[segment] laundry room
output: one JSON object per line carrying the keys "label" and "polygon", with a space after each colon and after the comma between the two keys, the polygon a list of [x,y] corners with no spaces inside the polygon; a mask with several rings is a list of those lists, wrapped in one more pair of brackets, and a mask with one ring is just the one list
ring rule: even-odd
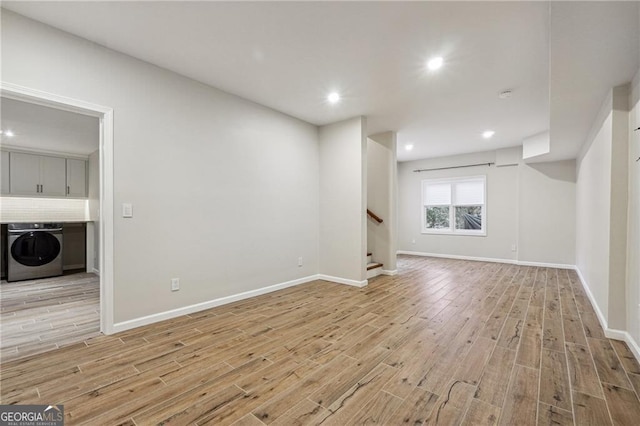
{"label": "laundry room", "polygon": [[3,325],[2,359],[15,359],[59,346],[62,342],[79,341],[99,332],[99,238],[98,225],[100,206],[99,187],[99,119],[73,111],[7,97],[1,97],[0,148],[1,157],[0,230],[1,251],[0,260],[0,288],[2,299],[0,315]]}

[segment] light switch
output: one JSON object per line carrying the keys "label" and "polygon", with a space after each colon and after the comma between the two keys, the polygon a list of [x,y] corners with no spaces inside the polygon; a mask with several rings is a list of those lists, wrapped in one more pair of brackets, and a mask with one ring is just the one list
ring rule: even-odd
{"label": "light switch", "polygon": [[122,206],[122,217],[125,218],[132,218],[133,216],[132,208],[132,204],[130,203],[123,203]]}

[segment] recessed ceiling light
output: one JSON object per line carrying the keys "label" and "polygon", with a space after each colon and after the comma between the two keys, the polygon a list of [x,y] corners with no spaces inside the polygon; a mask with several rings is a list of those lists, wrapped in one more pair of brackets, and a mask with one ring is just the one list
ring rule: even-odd
{"label": "recessed ceiling light", "polygon": [[512,91],[510,90],[506,90],[504,91],[499,93],[498,96],[501,99],[507,99],[511,97],[512,95]]}
{"label": "recessed ceiling light", "polygon": [[496,131],[491,130],[487,130],[482,133],[482,137],[485,139],[489,139],[494,136],[495,132]]}
{"label": "recessed ceiling light", "polygon": [[432,57],[427,63],[427,65],[428,69],[433,71],[438,69],[442,67],[443,63],[443,58],[441,57]]}
{"label": "recessed ceiling light", "polygon": [[336,103],[340,101],[340,96],[337,92],[333,92],[328,95],[327,100],[331,103]]}
{"label": "recessed ceiling light", "polygon": [[14,136],[14,132],[10,130],[7,130],[2,133],[8,137],[12,137]]}
{"label": "recessed ceiling light", "polygon": [[412,144],[406,144],[405,146],[405,150],[410,151],[414,148],[414,145]]}

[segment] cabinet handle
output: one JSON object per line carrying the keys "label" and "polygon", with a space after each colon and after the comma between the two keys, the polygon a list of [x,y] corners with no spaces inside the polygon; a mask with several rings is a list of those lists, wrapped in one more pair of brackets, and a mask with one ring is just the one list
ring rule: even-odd
{"label": "cabinet handle", "polygon": [[67,186],[67,195],[71,194],[70,193],[70,186]]}

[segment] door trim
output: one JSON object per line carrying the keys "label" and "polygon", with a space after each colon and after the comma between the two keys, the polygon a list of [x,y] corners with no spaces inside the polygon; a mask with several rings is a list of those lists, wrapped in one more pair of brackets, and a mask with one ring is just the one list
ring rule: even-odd
{"label": "door trim", "polygon": [[100,158],[100,227],[99,231],[100,239],[100,254],[99,258],[100,282],[100,331],[105,334],[114,334],[114,228],[113,147],[114,143],[113,136],[113,108],[34,89],[2,81],[0,85],[0,96],[7,98],[59,109],[99,118],[100,122],[99,148]]}

